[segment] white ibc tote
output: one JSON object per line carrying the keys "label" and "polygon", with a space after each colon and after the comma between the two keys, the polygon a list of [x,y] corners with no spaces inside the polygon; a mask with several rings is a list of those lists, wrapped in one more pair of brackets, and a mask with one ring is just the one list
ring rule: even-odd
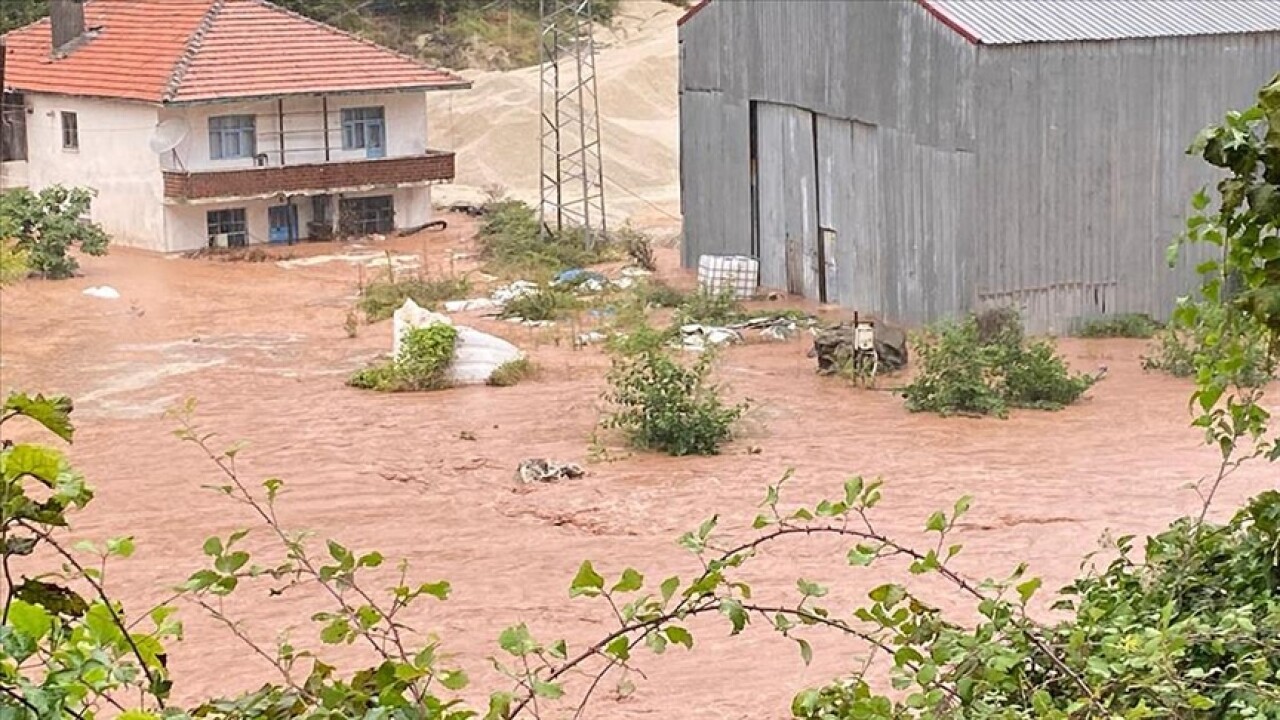
{"label": "white ibc tote", "polygon": [[704,292],[715,295],[731,291],[735,299],[748,299],[754,296],[758,287],[759,262],[754,258],[738,255],[701,255],[698,264],[698,280],[700,289]]}

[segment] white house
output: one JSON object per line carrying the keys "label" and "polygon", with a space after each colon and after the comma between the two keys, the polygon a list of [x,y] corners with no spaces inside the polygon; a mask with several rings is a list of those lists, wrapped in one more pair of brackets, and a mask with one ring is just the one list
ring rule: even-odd
{"label": "white house", "polygon": [[51,0],[51,17],[4,35],[6,60],[2,66],[4,132],[3,187],[24,184],[36,190],[54,184],[91,187],[97,191],[91,214],[120,244],[164,251],[185,251],[209,246],[277,242],[418,227],[431,220],[431,186],[454,178],[454,154],[429,148],[426,105],[429,92],[469,88],[465,80],[260,0]]}

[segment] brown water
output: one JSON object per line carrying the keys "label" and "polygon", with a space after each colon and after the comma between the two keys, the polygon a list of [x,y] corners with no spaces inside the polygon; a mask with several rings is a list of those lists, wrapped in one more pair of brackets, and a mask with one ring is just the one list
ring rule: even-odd
{"label": "brown water", "polygon": [[[99,491],[99,499],[76,520],[78,537],[137,536],[138,554],[112,568],[107,583],[135,608],[154,601],[198,566],[202,538],[252,524],[243,511],[199,487],[220,480],[196,449],[175,440],[162,410],[188,395],[199,399],[198,421],[225,441],[249,440],[239,466],[251,481],[278,474],[288,482],[281,513],[286,524],[411,561],[420,580],[449,578],[455,590],[450,602],[423,607],[409,622],[439,633],[480,687],[495,681],[487,662],[501,628],[524,620],[539,637],[587,641],[608,632],[607,611],[588,601],[569,601],[566,587],[582,558],[613,574],[632,564],[654,579],[693,572],[695,564],[673,540],[715,511],[730,534],[744,532],[768,483],[795,466],[789,492],[798,502],[836,495],[847,474],[882,475],[888,483],[878,525],[889,534],[912,537],[929,513],[965,493],[975,497],[958,566],[974,575],[1001,574],[1023,559],[1054,588],[1066,582],[1103,533],[1151,533],[1198,504],[1185,485],[1214,470],[1216,460],[1187,422],[1188,383],[1140,371],[1141,342],[1069,341],[1061,346],[1079,370],[1108,365],[1110,374],[1083,403],[1059,413],[1018,412],[1008,422],[909,415],[892,393],[857,390],[816,376],[804,342],[747,345],[728,351],[719,374],[733,395],[753,399],[747,435],[716,458],[678,459],[613,451],[612,461],[590,463],[588,478],[555,485],[519,489],[512,480],[516,463],[532,456],[587,463],[607,362],[598,349],[571,350],[569,329],[533,331],[494,321],[466,320],[526,347],[543,370],[538,378],[511,389],[467,388],[423,395],[381,396],[344,388],[346,374],[390,346],[390,322],[365,327],[351,340],[342,327],[360,273],[352,263],[336,261],[305,267],[168,259],[122,250],[84,263],[85,277],[60,283],[27,282],[0,295],[0,386],[72,394],[80,426],[72,456]],[[696,650],[640,659],[639,692],[624,701],[602,697],[588,717],[783,718],[792,693],[850,667],[861,649],[834,637],[815,635],[816,663],[805,668],[792,644],[760,628],[731,640],[723,622],[695,623]],[[170,654],[181,698],[252,688],[270,678],[269,669],[196,609],[186,606],[187,638]],[[890,569],[852,570],[836,543],[806,542],[777,547],[754,561],[748,573],[761,595],[779,597],[801,576],[837,585],[836,599],[848,600],[892,575]],[[286,627],[300,643],[316,639],[307,617],[322,605],[307,594],[271,599],[258,587],[227,604],[231,612],[249,611],[245,629],[268,643]],[[1276,484],[1275,469],[1254,465],[1232,477],[1216,508],[1220,517],[1251,493]],[[441,268],[452,250],[468,251],[460,231],[391,242]],[[100,283],[116,287],[124,297],[113,302],[84,296],[80,290]],[[307,255],[347,252],[329,245],[304,249]]]}

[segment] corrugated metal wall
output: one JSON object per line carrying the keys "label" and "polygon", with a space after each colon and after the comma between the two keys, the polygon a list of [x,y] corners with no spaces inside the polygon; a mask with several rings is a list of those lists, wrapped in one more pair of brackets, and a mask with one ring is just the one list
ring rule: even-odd
{"label": "corrugated metal wall", "polygon": [[[801,134],[770,148],[776,153],[817,149],[817,226],[833,230],[800,242],[830,247],[824,268],[808,257],[799,286],[824,272],[829,300],[903,322],[929,321],[987,303],[1019,303],[1034,331],[1061,331],[1076,317],[1106,312],[1145,312],[1164,318],[1176,296],[1195,287],[1190,262],[1174,274],[1164,264],[1164,249],[1181,228],[1189,195],[1215,175],[1184,152],[1196,132],[1226,111],[1250,104],[1257,88],[1280,68],[1280,34],[978,47],[969,44],[913,2],[828,2],[824,0],[719,0],[704,9],[681,28],[681,132],[686,265],[705,253],[752,253],[751,128],[755,102],[757,133],[768,134],[790,124]],[[762,267],[786,263],[787,228],[808,218],[791,219],[807,179],[788,170],[805,162],[770,156],[767,148],[759,159]],[[767,283],[779,285],[778,270],[765,270]],[[803,116],[815,118],[805,141]]]}
{"label": "corrugated metal wall", "polygon": [[[905,322],[920,322],[961,311],[969,302],[968,225],[973,211],[975,50],[913,3],[844,3],[755,0],[751,2],[713,2],[682,28],[682,177],[685,225],[684,261],[691,266],[701,253],[752,253],[751,131],[753,102],[756,114],[762,283],[817,297],[818,284],[825,281],[828,299]],[[825,264],[818,262],[819,227],[826,228],[830,249]]]}
{"label": "corrugated metal wall", "polygon": [[1191,193],[1218,177],[1211,167],[1184,152],[1198,131],[1227,112],[1252,104],[1257,89],[1280,69],[1280,34],[1243,35],[985,47],[980,51],[978,92],[980,216],[985,221],[977,236],[980,272],[974,288],[981,301],[1022,304],[1029,326],[1042,331],[1064,331],[1075,317],[1117,312],[1143,312],[1166,319],[1176,297],[1196,288],[1193,258],[1171,271],[1165,261],[1165,248],[1182,231]]}

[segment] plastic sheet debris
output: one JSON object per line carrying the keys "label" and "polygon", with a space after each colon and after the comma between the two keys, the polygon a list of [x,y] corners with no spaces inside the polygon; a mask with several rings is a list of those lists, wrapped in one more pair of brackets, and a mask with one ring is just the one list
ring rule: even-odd
{"label": "plastic sheet debris", "polygon": [[594,331],[579,334],[576,339],[576,346],[581,347],[602,343],[606,341],[608,337],[604,334],[596,331]]}
{"label": "plastic sheet debris", "polygon": [[571,269],[559,273],[553,280],[552,285],[565,285],[581,291],[595,293],[602,292],[609,284],[608,277],[598,272],[581,269]]}
{"label": "plastic sheet debris", "polygon": [[739,331],[727,327],[707,326],[695,324],[681,326],[681,345],[684,349],[692,351],[701,351],[710,346],[717,346],[743,342],[744,338]]}
{"label": "plastic sheet debris", "polygon": [[516,474],[517,480],[525,484],[542,483],[548,483],[566,479],[575,479],[585,476],[585,471],[581,466],[571,463],[557,463],[545,459],[537,458],[525,460],[519,463]]}
{"label": "plastic sheet debris", "polygon": [[476,298],[470,299],[447,301],[443,304],[446,312],[452,313],[496,309],[500,307],[498,303],[491,298]]}
{"label": "plastic sheet debris", "polygon": [[83,294],[95,298],[112,300],[121,298],[120,294],[115,288],[108,286],[94,286],[84,290]]}
{"label": "plastic sheet debris", "polygon": [[498,306],[504,306],[512,300],[537,292],[540,287],[535,283],[523,280],[519,280],[495,289],[491,294],[491,298]]}
{"label": "plastic sheet debris", "polygon": [[798,334],[801,327],[814,327],[817,323],[817,319],[812,316],[780,315],[766,315],[752,318],[740,323],[732,324],[729,328],[741,331],[746,330],[757,330],[762,338],[772,341],[786,341]]}

